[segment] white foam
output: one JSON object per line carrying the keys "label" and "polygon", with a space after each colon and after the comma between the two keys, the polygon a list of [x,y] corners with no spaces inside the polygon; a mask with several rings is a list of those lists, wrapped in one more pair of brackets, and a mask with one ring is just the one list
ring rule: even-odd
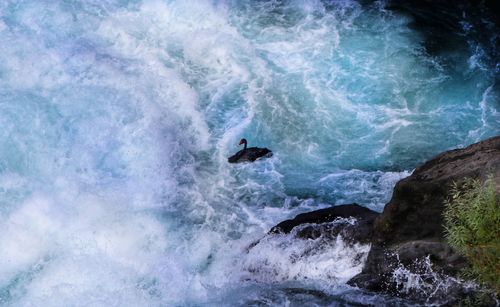
{"label": "white foam", "polygon": [[148,298],[135,287],[143,279],[158,279],[159,284],[164,278],[157,270],[166,265],[162,256],[169,244],[163,226],[154,218],[147,214],[130,212],[118,202],[110,201],[105,202],[100,198],[87,195],[77,196],[70,200],[67,196],[59,200],[53,196],[37,195],[26,201],[5,220],[0,242],[2,253],[0,277],[0,285],[6,286],[13,280],[27,278],[26,283],[18,286],[23,289],[24,296],[15,298],[21,302],[40,304],[54,302],[64,302],[78,305],[85,293],[93,293],[94,297],[100,293],[105,297],[124,288],[129,288],[130,296],[135,300]]}
{"label": "white foam", "polygon": [[[308,239],[298,239],[292,234],[286,235],[274,235],[265,237],[249,250],[247,255],[241,256],[240,264],[242,272],[240,278],[246,280],[254,280],[267,283],[279,283],[289,281],[320,281],[327,284],[331,292],[337,286],[346,282],[356,274],[360,273],[370,247],[369,245],[353,244],[355,245],[346,244],[341,237],[337,236],[336,240],[327,243],[320,238],[314,240]],[[345,220],[339,220],[334,223],[355,223],[355,221]]]}
{"label": "white foam", "polygon": [[470,289],[477,288],[477,285],[443,274],[434,271],[429,256],[424,259],[416,260],[411,269],[401,264],[392,273],[392,280],[396,283],[397,291],[406,296],[415,295],[421,298],[426,298],[426,303],[431,304],[444,304],[455,298],[448,297],[449,289],[460,287],[466,289]]}
{"label": "white foam", "polygon": [[1,20],[0,21],[0,32],[5,31],[3,30],[7,29],[7,27],[5,23]]}

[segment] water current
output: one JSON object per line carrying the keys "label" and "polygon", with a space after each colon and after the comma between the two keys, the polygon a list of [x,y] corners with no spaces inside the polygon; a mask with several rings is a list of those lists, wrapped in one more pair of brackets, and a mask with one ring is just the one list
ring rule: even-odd
{"label": "water current", "polygon": [[[354,1],[151,1],[97,0],[31,1],[5,0],[0,3],[0,306],[214,306],[311,304],[326,305],[386,304],[396,298],[365,293],[344,283],[360,271],[370,246],[346,246],[341,238],[327,246],[316,246],[314,241],[295,242],[287,235],[266,238],[249,251],[248,246],[261,237],[275,224],[299,213],[337,204],[357,203],[380,212],[389,199],[395,183],[409,174],[420,163],[445,150],[464,146],[500,133],[500,92],[495,80],[499,70],[478,43],[466,35],[472,26],[463,20],[463,42],[451,50],[433,55],[424,48],[425,34],[411,26],[412,17],[385,9],[383,2],[361,3]],[[274,157],[248,164],[227,164],[227,157],[239,150],[237,143],[244,136],[251,146],[267,147],[274,151]]]}

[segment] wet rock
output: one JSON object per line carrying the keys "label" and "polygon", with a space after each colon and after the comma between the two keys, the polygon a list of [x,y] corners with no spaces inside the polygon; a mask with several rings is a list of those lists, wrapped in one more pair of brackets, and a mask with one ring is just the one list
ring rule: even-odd
{"label": "wet rock", "polygon": [[[453,276],[466,266],[466,260],[447,244],[444,237],[443,218],[444,203],[454,182],[459,183],[468,177],[478,178],[483,180],[492,175],[497,189],[500,194],[500,137],[494,137],[462,149],[458,149],[445,152],[428,161],[416,169],[413,174],[397,183],[391,200],[385,207],[383,212],[375,221],[373,236],[372,247],[362,272],[347,283],[369,290],[376,291],[398,292],[398,286],[393,278],[395,269],[403,265],[412,270],[412,264],[417,260],[428,257],[433,271]],[[429,299],[421,297],[422,301]]]}
{"label": "wet rock", "polygon": [[428,161],[417,168],[412,175],[398,182],[395,187],[392,198],[375,222],[375,238],[377,243],[383,243],[387,245],[411,240],[432,239],[439,241],[444,241],[443,215],[444,202],[454,182],[459,182],[469,177],[478,178],[484,180],[491,174],[494,178],[497,190],[500,191],[500,137],[494,137],[462,149],[457,149],[445,152]]}
{"label": "wet rock", "polygon": [[318,244],[328,246],[328,242],[340,235],[346,243],[371,243],[371,248],[361,273],[349,280],[348,284],[372,291],[391,293],[419,303],[452,305],[457,303],[459,299],[474,295],[474,289],[453,277],[467,265],[466,259],[447,244],[444,237],[443,218],[444,203],[455,181],[459,184],[466,178],[471,177],[483,180],[492,175],[497,189],[500,194],[500,137],[495,137],[461,149],[450,150],[435,157],[417,168],[412,175],[397,183],[391,200],[385,207],[383,213],[379,214],[356,204],[336,206],[298,215],[294,219],[283,221],[271,229],[270,234],[283,233],[291,233],[299,239],[320,239]]}
{"label": "wet rock", "polygon": [[[360,242],[361,243],[368,243],[372,240],[373,224],[375,219],[379,214],[371,210],[356,204],[350,204],[331,207],[297,215],[294,219],[284,221],[275,226],[271,229],[270,233],[289,233],[297,226],[302,226],[296,233],[297,237],[303,239],[315,239],[321,236],[327,236],[333,238],[340,234],[347,242],[352,243]],[[349,218],[351,217],[356,219],[353,223],[330,223],[339,218]]]}
{"label": "wet rock", "polygon": [[443,242],[428,241],[422,240],[415,241],[410,241],[395,247],[393,253],[398,255],[399,264],[410,265],[417,259],[423,259],[428,257],[434,266],[440,267],[441,272],[452,276],[457,274],[460,270],[466,266],[466,261],[464,257],[458,253],[447,244]]}

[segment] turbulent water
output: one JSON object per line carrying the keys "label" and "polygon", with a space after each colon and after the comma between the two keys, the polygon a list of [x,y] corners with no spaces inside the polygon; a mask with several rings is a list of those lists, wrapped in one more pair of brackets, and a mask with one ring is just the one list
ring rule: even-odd
{"label": "turbulent water", "polygon": [[[326,247],[311,241],[294,242],[290,236],[268,237],[248,251],[248,246],[267,232],[273,224],[302,212],[334,204],[356,202],[380,212],[390,197],[395,182],[411,173],[415,166],[443,150],[466,145],[500,133],[499,88],[494,84],[498,69],[478,42],[467,36],[472,26],[464,20],[463,42],[458,48],[431,55],[423,47],[425,35],[411,26],[411,17],[384,9],[384,3],[362,4],[350,1],[139,1],[107,0],[23,1],[3,0],[0,9],[0,306],[108,306],[209,305],[213,306],[311,304],[382,304],[394,298],[363,293],[344,283],[360,271],[369,246],[347,246],[340,238]],[[274,157],[251,164],[229,165],[226,158],[238,150],[237,142],[244,136],[250,145],[273,149]]]}

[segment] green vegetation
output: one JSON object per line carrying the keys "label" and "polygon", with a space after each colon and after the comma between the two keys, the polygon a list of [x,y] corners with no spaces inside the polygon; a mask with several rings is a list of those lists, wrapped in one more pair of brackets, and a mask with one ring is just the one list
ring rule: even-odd
{"label": "green vegetation", "polygon": [[500,294],[500,207],[499,198],[495,190],[495,184],[491,177],[485,182],[473,179],[468,179],[459,184],[455,183],[445,209],[444,215],[446,236],[449,244],[464,254],[470,264],[469,276]]}

